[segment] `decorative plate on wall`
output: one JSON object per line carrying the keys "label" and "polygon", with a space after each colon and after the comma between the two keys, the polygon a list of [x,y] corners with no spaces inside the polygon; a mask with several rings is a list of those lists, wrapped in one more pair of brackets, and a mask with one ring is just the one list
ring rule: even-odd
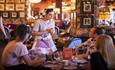
{"label": "decorative plate on wall", "polygon": [[14,3],[16,1],[12,0],[6,0],[6,3]]}

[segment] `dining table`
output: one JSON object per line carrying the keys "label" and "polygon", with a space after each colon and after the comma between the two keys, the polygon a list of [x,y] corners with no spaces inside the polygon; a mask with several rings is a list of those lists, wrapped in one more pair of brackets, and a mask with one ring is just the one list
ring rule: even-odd
{"label": "dining table", "polygon": [[[45,58],[41,57],[41,59],[43,59],[42,67],[43,66],[49,68],[52,70],[91,70],[90,61],[87,59],[82,58],[82,56],[85,56],[82,54],[74,56],[73,55],[71,59],[65,59],[59,56],[58,57],[54,56],[53,58],[55,59],[49,60],[45,60]],[[36,53],[35,55],[34,51],[30,51],[30,57],[32,57],[32,59],[35,58]]]}
{"label": "dining table", "polygon": [[46,63],[42,66],[50,68],[53,70],[91,70],[90,63],[89,61],[83,60],[71,61],[73,60],[67,60],[57,61],[53,60],[55,61],[46,61]]}

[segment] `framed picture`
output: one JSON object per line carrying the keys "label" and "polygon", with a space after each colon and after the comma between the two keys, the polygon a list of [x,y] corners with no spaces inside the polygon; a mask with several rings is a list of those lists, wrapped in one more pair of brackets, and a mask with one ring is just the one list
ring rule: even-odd
{"label": "framed picture", "polygon": [[15,3],[20,3],[20,0],[15,0]]}
{"label": "framed picture", "polygon": [[5,3],[5,0],[0,0],[0,3]]}
{"label": "framed picture", "polygon": [[19,12],[19,16],[20,18],[24,18],[25,16],[25,12]]}
{"label": "framed picture", "polygon": [[0,11],[4,11],[4,4],[0,4]]}
{"label": "framed picture", "polygon": [[17,12],[11,12],[11,16],[12,18],[16,18],[18,16]]}
{"label": "framed picture", "polygon": [[2,13],[3,18],[8,18],[9,17],[9,13],[7,12],[3,12],[3,15]]}
{"label": "framed picture", "polygon": [[6,0],[6,3],[14,3],[16,1],[12,0]]}
{"label": "framed picture", "polygon": [[6,11],[14,11],[14,4],[6,4]]}
{"label": "framed picture", "polygon": [[80,7],[81,13],[85,13],[90,14],[92,13],[93,15],[94,11],[94,7],[93,2],[89,1],[83,1],[85,2],[81,2],[81,9]]}
{"label": "framed picture", "polygon": [[25,9],[25,4],[16,4],[16,11],[24,11]]}
{"label": "framed picture", "polygon": [[89,28],[93,27],[93,23],[94,23],[93,19],[94,19],[92,15],[89,15],[85,16],[81,16],[80,19],[80,27],[83,28]]}
{"label": "framed picture", "polygon": [[25,0],[15,0],[16,3],[25,3]]}
{"label": "framed picture", "polygon": [[20,0],[21,3],[25,3],[27,1],[25,0]]}

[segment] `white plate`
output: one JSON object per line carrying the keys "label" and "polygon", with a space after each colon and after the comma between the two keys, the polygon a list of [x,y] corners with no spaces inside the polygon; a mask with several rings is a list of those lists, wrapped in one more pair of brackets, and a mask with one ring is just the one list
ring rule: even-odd
{"label": "white plate", "polygon": [[76,62],[81,63],[87,63],[89,61],[85,60],[76,60]]}
{"label": "white plate", "polygon": [[77,69],[77,67],[75,66],[65,66],[64,69],[69,70]]}
{"label": "white plate", "polygon": [[51,64],[47,64],[43,66],[46,67],[53,68],[57,67],[57,65]]}
{"label": "white plate", "polygon": [[48,61],[45,63],[54,64],[59,63],[56,61]]}

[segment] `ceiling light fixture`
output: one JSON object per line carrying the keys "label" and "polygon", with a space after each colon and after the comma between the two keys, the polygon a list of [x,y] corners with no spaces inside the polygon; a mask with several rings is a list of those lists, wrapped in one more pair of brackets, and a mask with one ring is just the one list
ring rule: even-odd
{"label": "ceiling light fixture", "polygon": [[40,0],[29,0],[31,4],[32,3],[38,3],[42,1]]}

